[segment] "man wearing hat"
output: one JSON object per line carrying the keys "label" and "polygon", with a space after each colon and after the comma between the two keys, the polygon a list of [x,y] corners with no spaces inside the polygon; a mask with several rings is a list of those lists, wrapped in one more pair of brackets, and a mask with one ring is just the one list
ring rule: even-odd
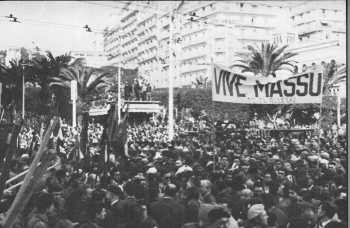
{"label": "man wearing hat", "polygon": [[230,216],[223,208],[215,208],[211,210],[210,211],[208,214],[209,224],[205,227],[210,228],[229,228]]}
{"label": "man wearing hat", "polygon": [[106,189],[106,197],[109,203],[109,207],[107,209],[107,214],[103,225],[107,228],[114,227],[116,223],[117,224],[119,223],[118,218],[118,212],[117,203],[123,198],[123,194],[122,190],[118,187],[114,185],[109,185]]}
{"label": "man wearing hat", "polygon": [[184,222],[184,207],[174,199],[176,195],[177,191],[176,185],[170,183],[165,187],[164,196],[155,202],[150,205],[150,216],[155,219],[160,228],[181,228]]}
{"label": "man wearing hat", "polygon": [[248,226],[246,227],[253,228],[260,228],[265,227],[267,226],[267,222],[268,216],[263,204],[253,204],[248,210],[247,216],[248,222]]}

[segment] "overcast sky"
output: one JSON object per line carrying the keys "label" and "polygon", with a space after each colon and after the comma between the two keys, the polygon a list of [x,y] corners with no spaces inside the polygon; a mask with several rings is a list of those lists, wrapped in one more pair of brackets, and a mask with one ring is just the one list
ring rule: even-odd
{"label": "overcast sky", "polygon": [[[64,2],[62,1],[58,2],[40,1],[4,2],[0,1],[0,27],[1,31],[0,40],[0,50],[9,47],[18,47],[22,46],[27,47],[38,46],[44,50],[48,49],[54,52],[61,52],[87,50],[94,50],[93,43],[97,36],[101,36],[101,34],[91,33],[86,32],[82,27],[87,23],[93,30],[101,32],[106,25],[106,19],[110,18],[110,14],[116,14],[120,11],[116,8],[108,7],[112,2],[98,2],[99,5],[90,4],[85,2],[74,2],[70,1]],[[22,23],[11,23],[8,18],[4,18],[11,13]],[[71,26],[54,25],[49,23],[63,24]],[[31,44],[34,40],[35,44]]]}
{"label": "overcast sky", "polygon": [[[91,51],[96,50],[94,41],[102,41],[102,30],[107,26],[113,25],[117,24],[123,7],[127,1],[100,1],[96,2],[68,1],[0,1],[0,50],[10,47],[29,47],[37,46],[45,50],[50,50],[54,53],[59,54],[70,51]],[[285,5],[291,5],[302,4],[302,1],[274,1],[273,4]],[[22,23],[12,23],[5,17],[12,13]],[[100,33],[87,33],[82,27],[87,23],[93,30]],[[147,4],[147,1],[134,3],[138,6]]]}

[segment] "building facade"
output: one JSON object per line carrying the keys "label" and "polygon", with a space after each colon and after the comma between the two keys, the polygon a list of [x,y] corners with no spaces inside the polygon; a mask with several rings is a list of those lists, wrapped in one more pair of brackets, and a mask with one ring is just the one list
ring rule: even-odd
{"label": "building facade", "polygon": [[107,57],[103,51],[71,51],[70,54],[74,59],[80,58],[84,59],[86,65],[90,67],[95,67],[97,68],[108,65]]}
{"label": "building facade", "polygon": [[[300,53],[296,58],[299,64],[310,64],[314,61],[334,59],[341,62],[345,60],[345,51],[339,53],[345,43],[345,15],[340,4],[318,3],[299,3],[281,6],[275,2],[219,1],[186,1],[175,16],[172,29],[175,56],[174,87],[190,86],[198,79],[210,79],[210,65],[211,61],[227,66],[233,65],[239,54],[246,53],[246,46],[269,42],[277,44],[286,44],[290,46],[289,50]],[[119,20],[115,20],[115,25],[106,30],[104,41],[104,49],[108,56],[110,64],[120,64],[129,68],[138,68],[139,75],[147,79],[156,88],[167,88],[169,81],[169,50],[170,24],[169,11],[180,3],[175,1],[169,2],[152,1],[147,4],[140,2],[131,2]]]}
{"label": "building facade", "polygon": [[307,2],[292,8],[290,16],[290,23],[293,27],[296,34],[296,39],[289,49],[299,54],[294,58],[298,63],[298,68],[301,69],[303,64],[304,65],[320,64],[322,61],[327,62],[334,60],[338,63],[346,63],[346,27],[345,2],[337,1],[333,2],[320,1],[316,2]]}

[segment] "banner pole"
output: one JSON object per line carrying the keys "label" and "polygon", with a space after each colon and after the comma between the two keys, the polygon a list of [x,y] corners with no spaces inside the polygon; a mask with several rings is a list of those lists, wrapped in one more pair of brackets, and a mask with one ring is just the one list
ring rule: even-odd
{"label": "banner pole", "polygon": [[168,98],[168,141],[172,141],[174,137],[174,118],[173,113],[174,115],[173,92],[175,67],[175,63],[174,52],[175,54],[174,42],[173,38],[174,34],[175,12],[171,11],[169,14],[169,20],[170,18],[169,25],[169,42],[170,40],[169,47],[169,57],[168,84],[169,88],[168,89],[169,93]]}
{"label": "banner pole", "polygon": [[[321,141],[321,125],[322,121],[321,123],[322,115],[323,99],[322,99],[321,98],[320,109],[320,113],[318,121],[318,146],[319,144],[318,149],[318,153],[317,168],[319,168],[320,158]],[[323,95],[322,97],[323,98]]]}
{"label": "banner pole", "polygon": [[[213,157],[214,155],[213,164],[213,172],[215,172],[216,166],[217,153],[216,144],[216,134],[215,123],[215,119],[213,119],[212,128],[213,128],[212,133],[213,148],[214,152]],[[212,78],[213,78],[215,68],[214,67],[213,57],[210,58],[210,63]],[[213,111],[215,107],[213,99],[212,99],[211,103],[212,109]],[[213,84],[213,79],[212,82]]]}
{"label": "banner pole", "polygon": [[[320,110],[319,114],[318,123],[318,155],[317,164],[317,168],[319,168],[320,158],[321,142],[321,134],[322,114],[323,100],[323,96],[324,98],[322,91],[321,94]],[[321,86],[322,84],[321,88],[323,88],[324,80],[324,73],[323,71],[321,82]]]}
{"label": "banner pole", "polygon": [[121,65],[119,65],[118,68],[118,76],[117,80],[118,86],[117,103],[118,119],[118,124],[120,124],[121,120],[121,71],[122,73],[121,69]]}
{"label": "banner pole", "polygon": [[340,98],[339,94],[336,95],[337,101],[337,123],[339,129],[341,126],[341,96]]}

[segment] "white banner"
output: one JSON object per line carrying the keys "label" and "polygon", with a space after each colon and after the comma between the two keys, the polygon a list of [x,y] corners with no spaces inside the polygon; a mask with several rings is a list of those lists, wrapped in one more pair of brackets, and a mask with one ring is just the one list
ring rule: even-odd
{"label": "white banner", "polygon": [[284,104],[321,103],[322,100],[323,74],[322,70],[317,70],[310,72],[301,73],[284,79],[272,78],[262,78],[262,76],[258,76],[244,75],[240,73],[236,73],[224,67],[213,64],[212,89],[212,97],[213,101],[236,103],[257,104]]}

